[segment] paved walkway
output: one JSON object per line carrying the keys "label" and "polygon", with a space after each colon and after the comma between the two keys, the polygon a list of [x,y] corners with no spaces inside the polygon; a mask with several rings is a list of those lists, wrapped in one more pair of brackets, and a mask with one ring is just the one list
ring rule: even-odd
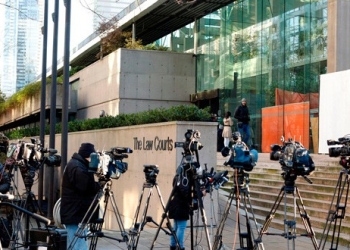
{"label": "paved walkway", "polygon": [[[191,242],[191,231],[188,227],[186,234],[186,249],[204,250],[209,249],[208,244],[208,238],[213,245],[213,238],[220,223],[220,221],[215,221],[215,217],[206,213],[205,217],[207,221],[208,228],[207,232],[209,237],[206,237],[206,233],[203,227],[199,226],[194,228],[193,233],[193,245]],[[264,235],[262,238],[262,242],[263,248],[259,249],[272,250],[290,249],[305,250],[309,250],[316,249],[313,244],[310,238],[303,236],[299,236],[294,240],[295,246],[293,249],[293,240],[288,240],[280,235]],[[154,239],[158,228],[151,227],[146,225],[145,229],[141,232],[139,241],[136,250],[149,250],[154,242],[154,249],[169,249],[169,237],[161,229],[155,242]],[[230,212],[224,224],[223,235],[223,240],[224,248],[221,249],[242,249],[240,246],[240,240],[238,236],[238,229],[236,209],[234,203],[231,207]],[[103,237],[98,239],[97,249],[109,250],[116,249],[128,249],[126,243],[116,241]],[[239,210],[240,220],[240,228],[242,232],[246,232],[246,223],[244,215],[244,211]],[[221,191],[219,196],[220,204],[219,206],[222,211],[224,210],[228,199]],[[120,232],[112,231],[104,231],[105,235],[114,237],[121,238]],[[198,225],[196,221],[202,221],[202,215],[197,213],[194,216],[194,225]],[[281,234],[282,232],[269,227],[269,233]],[[333,249],[344,250],[349,250],[350,247],[339,246],[335,249],[333,244]],[[252,231],[254,235],[258,235],[255,229],[255,225],[252,221]],[[328,244],[323,250],[331,249]],[[318,245],[320,240],[316,239]]]}
{"label": "paved walkway", "polygon": [[[186,234],[186,249],[203,250],[209,249],[208,244],[208,239],[213,245],[213,238],[216,234],[217,228],[220,224],[217,218],[219,216],[210,214],[210,209],[206,208],[205,215],[208,227],[207,233],[205,232],[204,227],[200,226],[194,227],[193,234],[193,243],[191,243],[191,231],[188,227]],[[224,224],[224,228],[222,234],[222,240],[224,247],[219,250],[238,249],[242,249],[240,245],[240,240],[238,236],[239,228],[242,232],[246,232],[246,223],[244,211],[239,210],[239,220],[237,220],[237,215],[235,206],[233,203],[230,208],[230,212]],[[309,250],[316,249],[313,244],[310,238],[303,236],[297,236],[294,241],[294,248],[293,245],[293,240],[288,240],[279,234],[283,232],[272,228],[268,228],[269,233],[277,234],[279,235],[263,235],[262,241],[263,248],[258,249],[273,250],[289,249],[304,250]],[[169,249],[169,237],[161,229],[157,238],[154,242],[155,236],[158,229],[155,225],[146,224],[145,228],[141,233],[136,250],[149,250],[154,243],[154,249]],[[122,249],[128,249],[125,242],[120,243],[116,240],[112,240],[106,237],[98,238],[97,249],[109,250]],[[330,158],[328,155],[314,155],[313,158],[327,166],[332,165],[334,161],[339,159]],[[224,211],[227,201],[227,193],[220,191],[218,196],[219,198],[219,212]],[[328,244],[321,250],[331,249],[346,250],[350,250],[350,235],[349,238],[349,247],[339,246],[336,249],[334,244],[332,247]],[[121,238],[120,232],[112,231],[103,231],[106,236]],[[194,225],[203,224],[196,221],[202,222],[202,216],[197,213],[194,216]],[[218,152],[217,160],[219,165],[226,161]],[[256,239],[257,231],[254,222],[251,222],[252,231]],[[269,159],[269,154],[262,154],[258,156],[264,159]],[[316,241],[318,245],[320,241],[317,237]],[[240,221],[240,224],[235,222]],[[163,228],[165,223],[164,221]]]}

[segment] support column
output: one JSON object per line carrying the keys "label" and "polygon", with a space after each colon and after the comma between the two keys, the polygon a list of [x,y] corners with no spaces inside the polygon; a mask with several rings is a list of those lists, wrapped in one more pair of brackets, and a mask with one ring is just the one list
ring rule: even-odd
{"label": "support column", "polygon": [[328,0],[328,29],[327,48],[328,52],[327,59],[327,73],[337,72],[345,70],[350,69],[350,56],[349,58],[350,50],[350,10],[350,0]]}

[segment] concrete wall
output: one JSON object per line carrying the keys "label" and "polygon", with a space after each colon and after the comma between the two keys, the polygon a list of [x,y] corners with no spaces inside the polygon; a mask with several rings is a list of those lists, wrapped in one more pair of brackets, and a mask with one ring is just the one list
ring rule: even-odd
{"label": "concrete wall", "polygon": [[[16,120],[22,119],[23,118],[40,112],[41,99],[41,95],[40,91],[32,97],[28,99],[24,100],[22,104],[16,107],[9,109],[5,112],[0,114],[0,126]],[[56,109],[62,109],[63,85],[59,84],[56,91]],[[76,104],[76,91],[69,91],[69,100],[68,107],[71,112],[75,112]],[[50,109],[51,97],[51,83],[46,88],[46,106],[45,104],[46,109]]]}
{"label": "concrete wall", "polygon": [[[169,122],[167,123],[162,123],[116,128],[72,133],[69,133],[68,140],[68,161],[74,152],[77,152],[82,142],[90,142],[94,144],[97,150],[108,150],[112,147],[130,147],[133,151],[125,161],[128,163],[128,170],[118,179],[112,179],[112,188],[117,206],[122,216],[126,228],[130,227],[135,214],[145,179],[143,169],[145,164],[151,164],[158,165],[159,169],[159,174],[157,177],[158,184],[164,203],[167,203],[172,187],[172,182],[176,169],[182,158],[182,148],[174,148],[175,142],[180,142],[184,141],[184,134],[189,129],[198,130],[201,134],[200,142],[204,147],[199,152],[199,162],[204,169],[206,163],[209,171],[212,167],[216,167],[217,160],[216,143],[216,134],[217,128],[215,123],[209,122]],[[154,187],[147,215],[152,216],[155,221],[159,222],[163,211],[157,191]],[[114,215],[110,206],[104,222],[107,229],[119,229]],[[211,205],[213,205],[214,211],[217,211],[217,204],[210,204],[209,194],[205,199],[205,206],[207,213],[211,213]],[[56,148],[60,155],[61,143],[61,135],[56,135]],[[61,169],[55,167],[55,179],[59,187]],[[48,180],[44,181],[44,194],[48,192]],[[37,183],[32,188],[34,194],[38,194],[37,189]],[[22,190],[23,186],[23,181],[19,178],[20,189]],[[144,202],[148,194],[149,189],[145,189]],[[141,214],[146,204],[141,204]],[[59,194],[60,190],[54,190],[55,194]],[[212,199],[216,200],[215,192]],[[49,141],[49,137],[44,140]]]}
{"label": "concrete wall", "polygon": [[70,80],[73,89],[77,90],[78,95],[77,114],[77,119],[95,118],[99,116],[100,111],[103,110],[109,115],[116,115],[124,113],[135,113],[161,107],[167,108],[176,105],[190,103],[190,94],[195,93],[195,58],[190,54],[159,51],[149,51],[139,50],[119,49],[114,52],[72,76]]}
{"label": "concrete wall", "polygon": [[346,70],[350,68],[350,56],[349,58],[350,50],[350,26],[348,25],[350,22],[350,0],[328,0],[328,20],[327,51],[328,49],[327,58],[327,72],[329,73],[341,71]]}

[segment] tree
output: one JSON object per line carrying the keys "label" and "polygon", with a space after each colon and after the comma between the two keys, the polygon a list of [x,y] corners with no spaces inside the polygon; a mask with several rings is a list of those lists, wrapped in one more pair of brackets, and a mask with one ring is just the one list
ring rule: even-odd
{"label": "tree", "polygon": [[110,21],[101,23],[97,31],[101,37],[100,47],[101,47],[100,51],[97,55],[98,58],[101,58],[106,55],[120,48],[143,49],[142,41],[140,40],[133,41],[131,32],[122,31],[118,26],[118,19],[114,16]]}

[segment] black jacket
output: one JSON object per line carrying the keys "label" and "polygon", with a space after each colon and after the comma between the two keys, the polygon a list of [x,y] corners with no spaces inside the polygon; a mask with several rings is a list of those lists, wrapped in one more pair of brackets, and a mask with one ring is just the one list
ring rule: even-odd
{"label": "black jacket", "polygon": [[[191,187],[193,186],[189,181],[187,186],[182,185],[184,183],[181,177],[182,175],[178,173],[174,178],[173,183],[173,194],[170,198],[169,205],[169,217],[170,219],[181,220],[187,220],[189,219],[190,209],[190,205],[192,201],[191,196]],[[190,181],[192,179],[188,177]]]}
{"label": "black jacket", "polygon": [[78,154],[74,153],[70,161],[68,162],[63,174],[62,185],[62,192],[60,212],[61,220],[62,224],[77,224],[81,222],[83,218],[94,199],[96,195],[100,189],[99,183],[94,180],[94,173],[88,171],[88,161]]}
{"label": "black jacket", "polygon": [[4,167],[0,162],[0,193],[4,194],[8,192],[10,188],[10,179],[8,174]]}
{"label": "black jacket", "polygon": [[234,118],[238,120],[238,122],[242,122],[246,124],[248,124],[250,120],[250,116],[248,107],[245,105],[241,105],[237,107],[234,114]]}

